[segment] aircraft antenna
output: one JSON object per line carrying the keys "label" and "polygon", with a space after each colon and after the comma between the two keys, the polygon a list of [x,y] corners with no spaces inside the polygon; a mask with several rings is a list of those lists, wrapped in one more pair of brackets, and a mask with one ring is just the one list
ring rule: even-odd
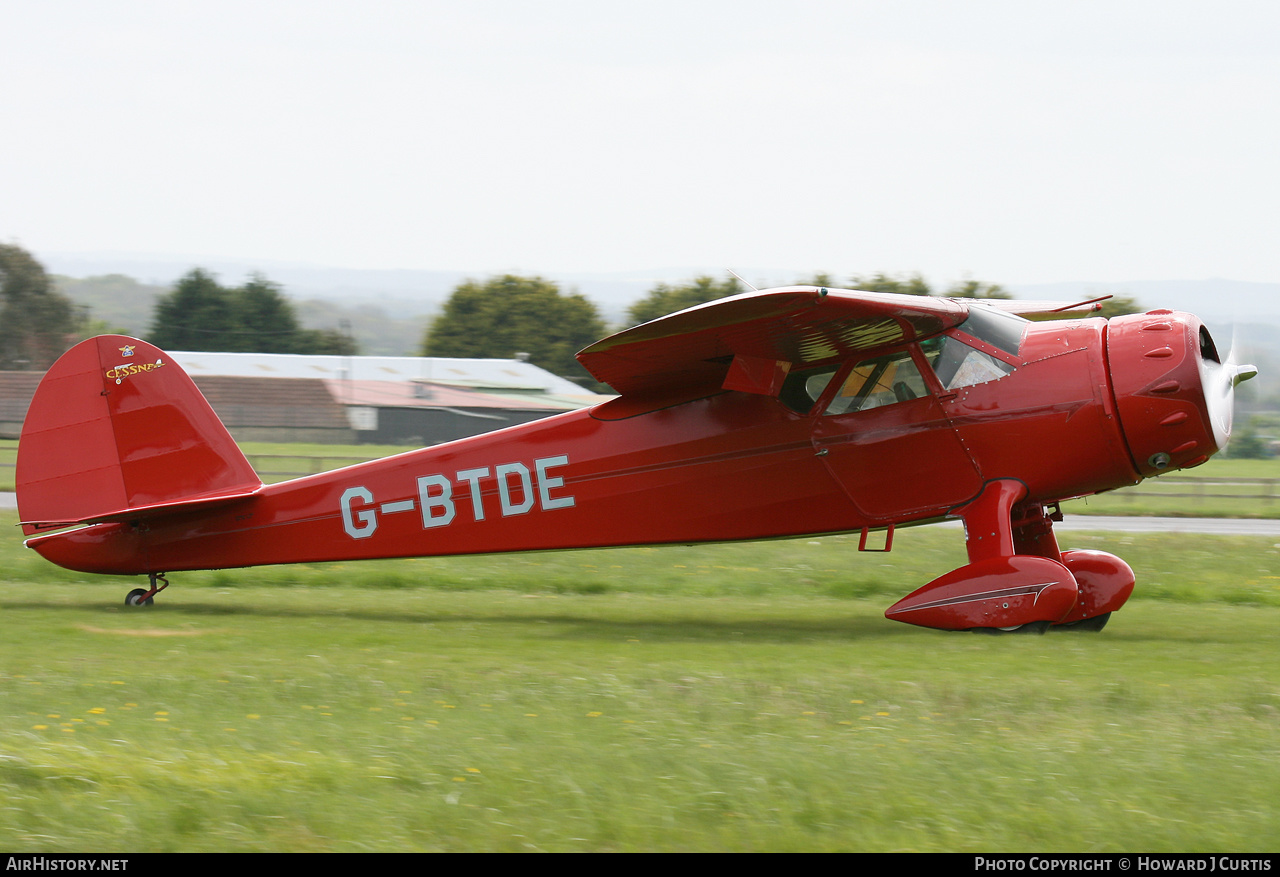
{"label": "aircraft antenna", "polygon": [[754,292],[760,291],[754,286],[741,277],[741,276],[731,269],[726,269],[732,276],[749,289]]}
{"label": "aircraft antenna", "polygon": [[1068,312],[1081,309],[1089,305],[1099,304],[1099,307],[1090,310],[1099,310],[1101,302],[1108,300],[1115,296],[1108,294],[1076,303],[1059,307],[1049,313],[1057,313]]}

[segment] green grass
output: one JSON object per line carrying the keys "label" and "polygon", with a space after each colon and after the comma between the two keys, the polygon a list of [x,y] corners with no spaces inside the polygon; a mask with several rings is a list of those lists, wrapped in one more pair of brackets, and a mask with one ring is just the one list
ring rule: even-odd
{"label": "green grass", "polygon": [[959,531],[927,528],[900,532],[892,554],[858,554],[853,538],[257,569],[179,575],[150,611],[120,606],[131,581],[57,571],[8,538],[0,553],[0,848],[31,851],[266,850],[650,850],[1252,851],[1273,849],[1280,802],[1280,677],[1275,658],[1280,639],[1280,549],[1267,539],[1063,534],[1064,546],[1105,548],[1129,559],[1140,576],[1137,594],[1101,634],[990,637],[919,630],[883,619],[887,604],[965,558]]}

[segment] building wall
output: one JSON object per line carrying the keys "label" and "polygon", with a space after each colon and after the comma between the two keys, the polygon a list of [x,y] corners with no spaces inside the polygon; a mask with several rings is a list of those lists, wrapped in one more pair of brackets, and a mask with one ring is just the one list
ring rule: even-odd
{"label": "building wall", "polygon": [[563,412],[550,410],[504,409],[377,408],[377,428],[358,431],[358,441],[362,443],[393,444],[424,446],[433,445],[540,419]]}

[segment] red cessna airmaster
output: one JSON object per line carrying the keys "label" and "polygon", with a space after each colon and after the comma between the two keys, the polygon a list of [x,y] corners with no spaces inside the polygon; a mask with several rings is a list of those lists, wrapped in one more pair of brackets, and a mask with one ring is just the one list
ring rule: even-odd
{"label": "red cessna airmaster", "polygon": [[620,396],[580,411],[275,485],[264,486],[191,379],[162,350],[132,338],[104,335],[76,345],[49,370],[29,408],[17,462],[18,506],[28,545],[56,565],[96,573],[148,575],[150,586],[132,591],[126,603],[149,603],[174,571],[304,562],[765,538],[862,531],[886,530],[959,516],[965,525],[969,563],[921,587],[887,610],[888,618],[943,630],[1101,628],[1134,589],[1134,573],[1123,560],[1101,551],[1059,549],[1052,528],[1060,501],[1136,483],[1145,477],[1200,464],[1228,442],[1234,386],[1257,372],[1221,359],[1206,328],[1193,315],[1161,310],[1135,316],[1031,322],[1022,316],[1069,310],[1048,304],[962,300],[790,286],[740,295],[688,309],[613,335],[580,352],[579,361]]}

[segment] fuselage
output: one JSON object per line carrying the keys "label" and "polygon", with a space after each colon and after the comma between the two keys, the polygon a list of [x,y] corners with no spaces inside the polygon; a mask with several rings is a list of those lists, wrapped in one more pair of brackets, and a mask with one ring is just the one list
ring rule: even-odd
{"label": "fuselage", "polygon": [[[94,525],[30,539],[28,544],[54,563],[84,571],[127,574],[287,563],[706,541],[730,541],[876,528],[938,519],[977,496],[992,479],[1018,479],[1035,503],[1049,503],[1135,483],[1147,473],[1131,448],[1125,427],[1160,413],[1138,404],[1122,419],[1107,336],[1109,324],[1101,318],[1038,324],[1001,316],[991,332],[969,322],[940,336],[792,372],[776,395],[719,389],[634,402],[622,400],[455,442],[266,487],[253,496],[211,508]],[[1199,331],[1180,322],[1160,339]],[[1150,389],[1144,385],[1125,392],[1136,397]],[[1155,363],[1143,349],[1132,355]]]}

